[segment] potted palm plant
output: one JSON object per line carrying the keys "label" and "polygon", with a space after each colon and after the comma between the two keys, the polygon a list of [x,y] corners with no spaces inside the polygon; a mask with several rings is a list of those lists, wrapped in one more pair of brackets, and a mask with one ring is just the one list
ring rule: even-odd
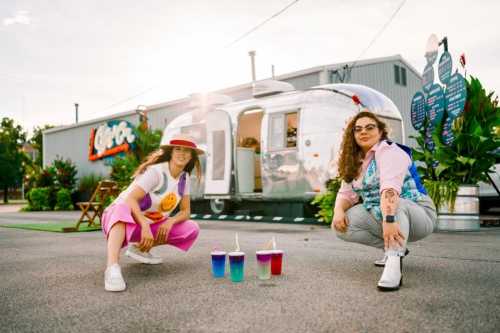
{"label": "potted palm plant", "polygon": [[[467,98],[463,113],[451,122],[445,116],[432,133],[432,141],[425,140],[427,125],[421,130],[416,138],[418,146],[414,151],[414,158],[420,162],[419,170],[424,180],[425,185],[439,212],[438,229],[443,230],[479,230],[479,181],[488,181],[487,173],[491,171],[500,156],[500,109],[498,105],[498,97],[493,98],[494,92],[487,94],[477,78],[471,77],[466,83],[467,87]],[[452,139],[444,143],[442,133],[447,121],[451,124]]]}

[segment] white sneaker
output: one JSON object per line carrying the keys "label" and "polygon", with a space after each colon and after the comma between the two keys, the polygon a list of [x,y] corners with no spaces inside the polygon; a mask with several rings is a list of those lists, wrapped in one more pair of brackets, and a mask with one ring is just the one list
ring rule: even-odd
{"label": "white sneaker", "polygon": [[152,265],[161,264],[163,261],[161,257],[155,256],[148,252],[143,252],[138,249],[135,245],[129,245],[125,253],[125,255],[126,255],[131,258],[144,264],[148,264]]}
{"label": "white sneaker", "polygon": [[391,291],[398,290],[402,283],[402,261],[403,257],[391,255],[389,255],[385,264],[385,267],[377,286],[379,290],[384,291]]}
{"label": "white sneaker", "polygon": [[124,280],[122,275],[120,266],[118,264],[114,264],[106,269],[105,272],[105,290],[107,291],[111,291],[115,292],[118,291],[122,291],[126,289],[126,284]]}

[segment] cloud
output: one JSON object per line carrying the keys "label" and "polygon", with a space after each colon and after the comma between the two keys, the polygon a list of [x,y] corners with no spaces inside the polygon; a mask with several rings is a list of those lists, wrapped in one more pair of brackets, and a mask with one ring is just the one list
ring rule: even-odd
{"label": "cloud", "polygon": [[3,19],[3,24],[4,26],[8,26],[14,24],[25,24],[27,25],[31,23],[31,19],[29,16],[27,11],[18,11],[15,16]]}

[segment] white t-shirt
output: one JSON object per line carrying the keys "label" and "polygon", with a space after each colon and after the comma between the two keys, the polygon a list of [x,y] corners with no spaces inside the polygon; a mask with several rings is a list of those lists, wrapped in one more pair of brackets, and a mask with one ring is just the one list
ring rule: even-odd
{"label": "white t-shirt", "polygon": [[[151,205],[144,205],[147,207],[142,207],[146,217],[152,216],[150,213],[160,214],[164,217],[168,217],[170,214],[180,202],[182,198],[179,193],[179,182],[184,172],[175,180],[169,172],[169,162],[165,162],[148,166],[144,172],[135,178],[133,182],[120,194],[116,201],[123,202],[131,191],[137,186],[141,188],[151,200]],[[185,172],[185,183],[183,195],[190,195],[190,175]],[[148,202],[147,197],[142,200]]]}

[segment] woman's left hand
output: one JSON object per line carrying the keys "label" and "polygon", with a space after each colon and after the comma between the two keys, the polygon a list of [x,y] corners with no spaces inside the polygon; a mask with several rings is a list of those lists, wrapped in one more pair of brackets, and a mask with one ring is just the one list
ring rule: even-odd
{"label": "woman's left hand", "polygon": [[163,224],[159,227],[157,235],[156,234],[155,244],[159,245],[166,244],[168,237],[170,231],[173,225],[172,220],[173,219],[169,219],[166,223]]}
{"label": "woman's left hand", "polygon": [[403,234],[402,234],[400,230],[399,223],[395,222],[396,223],[391,223],[383,222],[383,232],[384,244],[385,250],[386,250],[390,248],[399,246],[402,247],[404,246],[404,242],[405,238]]}

